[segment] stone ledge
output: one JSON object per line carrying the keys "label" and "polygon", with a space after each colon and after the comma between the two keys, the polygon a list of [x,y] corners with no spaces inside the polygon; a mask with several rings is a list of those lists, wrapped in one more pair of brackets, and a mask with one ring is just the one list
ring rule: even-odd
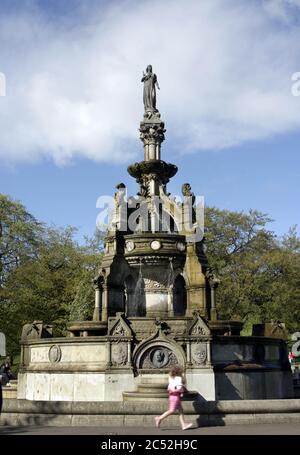
{"label": "stone ledge", "polygon": [[[34,425],[61,426],[101,426],[105,427],[116,426],[131,426],[148,427],[154,425],[154,416],[166,410],[167,402],[63,402],[50,402],[10,399],[3,402],[2,414],[0,418],[0,425],[17,425],[21,426]],[[300,423],[300,399],[287,399],[285,400],[267,400],[207,401],[184,402],[183,405],[186,416],[196,426],[210,426],[257,423]],[[162,425],[171,425],[178,426],[178,414],[169,418],[167,422]]]}
{"label": "stone ledge", "polygon": [[[166,408],[166,401],[151,402],[147,401],[129,402],[118,401],[108,402],[97,402],[37,401],[24,400],[11,398],[3,401],[2,416],[9,414],[32,414],[76,415],[122,415],[126,416],[131,415],[144,415],[147,408],[147,415],[153,416],[163,412]],[[300,414],[300,399],[282,399],[278,400],[239,400],[217,401],[184,401],[183,405],[185,413],[191,415],[201,414],[213,415],[223,414],[225,415],[236,414],[266,414],[270,415],[278,413],[283,414]]]}
{"label": "stone ledge", "polygon": [[[91,415],[87,414],[81,415],[63,414],[50,414],[3,413],[0,418],[0,426],[10,425],[13,426],[30,426],[34,425],[53,426],[78,426],[127,427],[149,427],[154,426],[154,415],[117,415],[113,414],[99,415]],[[195,427],[234,425],[242,424],[273,423],[300,423],[300,413],[269,413],[257,414],[253,413],[245,414],[214,415],[204,414],[198,415],[186,413],[187,420],[191,421]],[[166,422],[162,422],[162,428],[171,426],[178,427],[178,415],[174,415],[169,417]]]}

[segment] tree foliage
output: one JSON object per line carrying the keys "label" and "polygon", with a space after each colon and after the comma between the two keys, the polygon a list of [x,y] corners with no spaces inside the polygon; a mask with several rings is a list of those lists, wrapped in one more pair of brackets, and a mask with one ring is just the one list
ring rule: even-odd
{"label": "tree foliage", "polygon": [[272,319],[284,321],[290,331],[299,330],[300,314],[300,241],[295,228],[291,229],[287,235],[280,239],[271,231],[265,227],[271,220],[267,215],[252,210],[248,214],[221,210],[214,208],[208,208],[206,212],[206,237],[207,253],[210,263],[221,280],[217,303],[219,315],[222,319],[243,320],[248,328],[255,322],[266,322]]}
{"label": "tree foliage", "polygon": [[11,355],[19,353],[19,341],[23,325],[36,319],[54,325],[55,336],[65,335],[66,323],[72,319],[87,319],[92,317],[94,300],[92,281],[96,267],[100,260],[100,251],[96,249],[102,245],[98,235],[93,239],[86,239],[85,246],[80,246],[74,239],[75,229],[70,227],[63,229],[48,227],[39,223],[28,213],[22,205],[5,196],[1,196],[1,217],[0,222],[3,234],[1,240],[2,280],[0,290],[0,330],[6,333],[8,345],[8,350]]}
{"label": "tree foliage", "polygon": [[10,273],[27,260],[31,258],[35,258],[40,239],[41,229],[41,224],[37,222],[33,216],[27,212],[24,206],[19,202],[14,201],[7,195],[0,194],[0,288],[3,288]]}

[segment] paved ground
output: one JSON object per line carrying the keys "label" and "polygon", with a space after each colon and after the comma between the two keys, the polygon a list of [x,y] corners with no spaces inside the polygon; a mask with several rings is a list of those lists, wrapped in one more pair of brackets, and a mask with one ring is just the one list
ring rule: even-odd
{"label": "paved ground", "polygon": [[187,435],[191,436],[202,435],[300,435],[300,425],[296,423],[285,424],[264,424],[232,425],[211,427],[193,428],[184,432],[178,428],[164,426],[160,429],[153,428],[133,427],[73,427],[71,426],[67,427],[25,426],[27,427],[4,426],[0,426],[0,435],[113,435],[159,435],[163,437],[167,435]]}

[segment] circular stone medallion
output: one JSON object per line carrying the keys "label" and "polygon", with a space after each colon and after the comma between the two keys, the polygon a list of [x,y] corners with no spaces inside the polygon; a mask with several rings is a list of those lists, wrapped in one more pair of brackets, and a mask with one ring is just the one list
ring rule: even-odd
{"label": "circular stone medallion", "polygon": [[176,244],[178,250],[182,252],[185,251],[186,247],[184,243],[182,242],[177,242],[177,246]]}
{"label": "circular stone medallion", "polygon": [[133,241],[127,241],[126,244],[126,248],[128,252],[129,250],[129,252],[133,250],[135,247],[135,245]]}
{"label": "circular stone medallion", "polygon": [[169,352],[168,350],[159,348],[160,349],[156,349],[150,354],[150,358],[152,363],[155,368],[162,368],[168,364],[169,360]]}
{"label": "circular stone medallion", "polygon": [[51,363],[56,363],[60,361],[62,353],[61,354],[61,349],[58,345],[54,345],[50,347],[48,355],[49,359]]}
{"label": "circular stone medallion", "polygon": [[161,242],[157,240],[153,240],[150,245],[153,250],[159,250],[161,247]]}

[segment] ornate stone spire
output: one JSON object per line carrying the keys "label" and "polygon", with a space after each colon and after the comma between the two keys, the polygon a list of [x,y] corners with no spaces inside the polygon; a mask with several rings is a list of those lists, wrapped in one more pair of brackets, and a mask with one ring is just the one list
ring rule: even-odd
{"label": "ornate stone spire", "polygon": [[170,178],[176,174],[177,170],[177,166],[165,162],[161,160],[161,144],[164,140],[165,126],[160,117],[160,113],[156,107],[156,86],[159,88],[156,75],[152,71],[152,66],[148,65],[145,73],[143,73],[142,81],[144,85],[143,102],[144,100],[144,118],[140,125],[140,138],[144,146],[144,160],[138,163],[134,163],[128,167],[128,173],[135,178],[140,187],[139,196],[147,197],[159,196],[163,190],[164,193]]}

